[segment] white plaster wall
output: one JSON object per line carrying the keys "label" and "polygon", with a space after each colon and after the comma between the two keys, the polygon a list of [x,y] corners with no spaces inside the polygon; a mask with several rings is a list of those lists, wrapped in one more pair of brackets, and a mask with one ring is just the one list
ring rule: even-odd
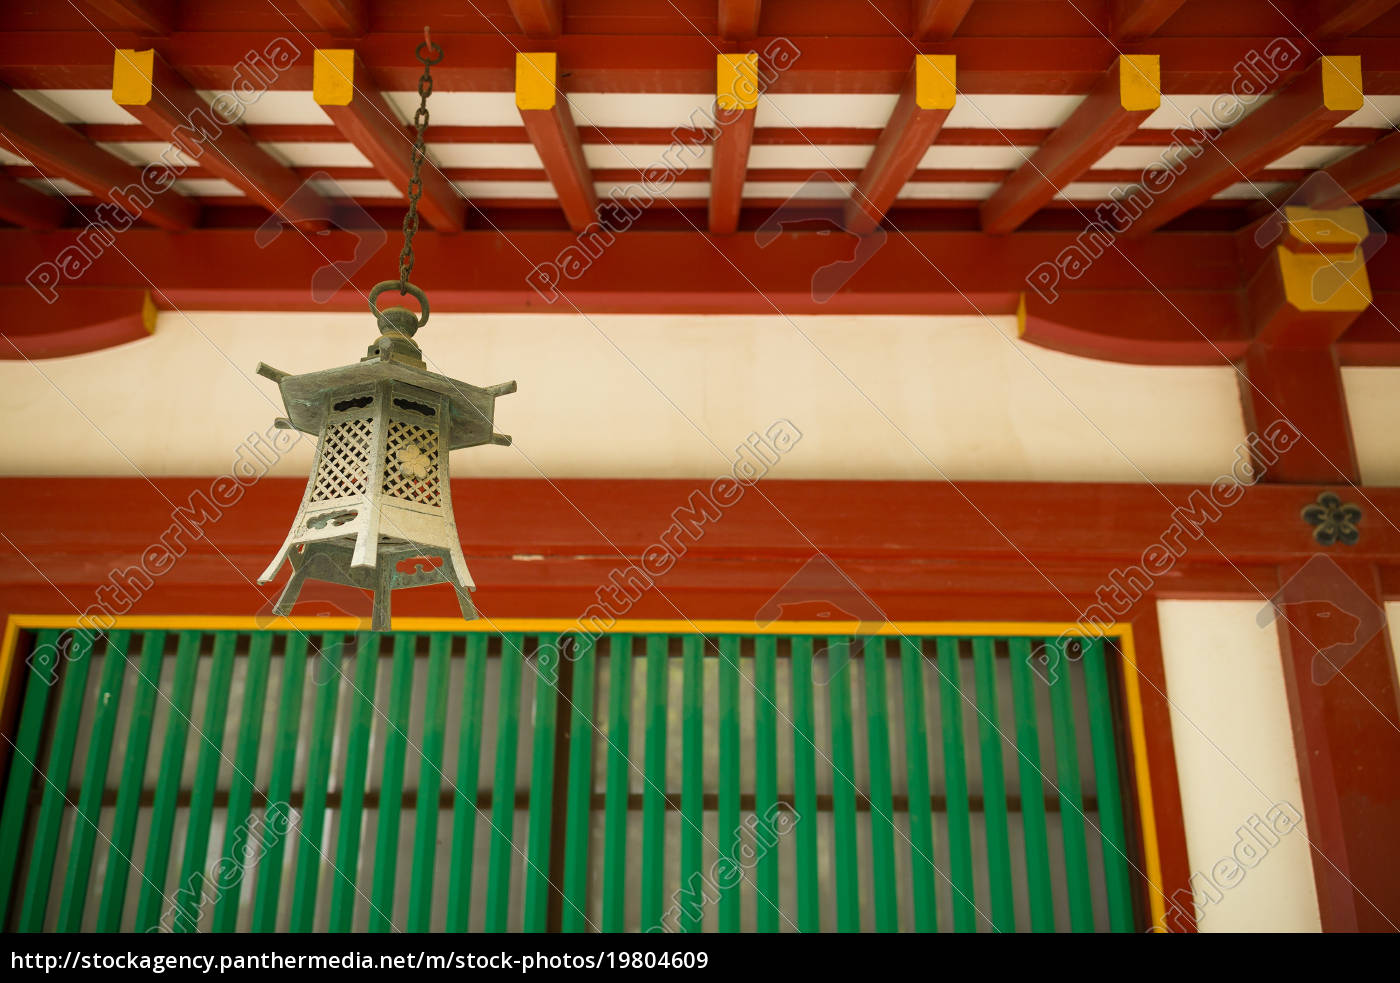
{"label": "white plaster wall", "polygon": [[[1264,820],[1272,806],[1285,801],[1301,815],[1303,806],[1276,626],[1257,623],[1264,601],[1171,601],[1158,602],[1168,697],[1172,706],[1172,732],[1180,781],[1188,855],[1193,875],[1209,876],[1221,860],[1231,860],[1240,837],[1238,829],[1255,815]],[[1305,821],[1283,836],[1240,876],[1227,872],[1226,880],[1235,882],[1206,905],[1200,877],[1193,876],[1202,931],[1319,931],[1320,921]]]}
{"label": "white plaster wall", "polygon": [[[453,457],[454,474],[518,476],[703,477],[721,473],[744,437],[786,417],[804,436],[773,474],[779,478],[1057,480],[1206,482],[1229,470],[1244,430],[1233,372],[1226,368],[1159,368],[1102,363],[1052,352],[1018,341],[1012,317],[686,317],[537,315],[435,315],[420,337],[432,369],[479,385],[518,379],[520,391],[498,402],[498,430],[514,435],[516,445],[461,451]],[[123,347],[65,359],[0,363],[0,470],[7,474],[122,475],[216,474],[225,472],[250,430],[264,431],[281,411],[274,385],[253,372],[260,360],[296,374],[355,361],[374,338],[368,314],[160,313],[155,336]],[[278,474],[305,474],[312,442],[305,441],[277,467]]]}
{"label": "white plaster wall", "polygon": [[1342,369],[1342,377],[1362,481],[1366,485],[1400,485],[1400,407],[1400,368],[1382,367],[1348,367]]}

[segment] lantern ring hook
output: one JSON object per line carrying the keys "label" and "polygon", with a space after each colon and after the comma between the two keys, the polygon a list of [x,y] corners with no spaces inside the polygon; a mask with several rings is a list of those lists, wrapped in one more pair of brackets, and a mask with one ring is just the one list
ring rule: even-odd
{"label": "lantern ring hook", "polygon": [[413,296],[418,302],[422,311],[417,319],[415,329],[420,328],[428,322],[430,312],[428,299],[425,292],[419,287],[411,283],[402,283],[398,280],[388,280],[376,284],[369,293],[368,297],[370,310],[379,324],[384,324],[388,312],[378,309],[376,302],[380,294],[390,289],[399,289],[400,293]]}

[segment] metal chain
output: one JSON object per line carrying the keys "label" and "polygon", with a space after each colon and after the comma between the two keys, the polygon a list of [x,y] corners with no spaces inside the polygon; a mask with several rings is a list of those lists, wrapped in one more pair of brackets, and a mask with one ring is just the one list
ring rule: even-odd
{"label": "metal chain", "polygon": [[418,202],[422,192],[421,169],[425,159],[424,135],[429,122],[427,101],[433,90],[433,82],[430,71],[431,66],[438,63],[444,57],[441,48],[432,43],[425,26],[424,33],[425,41],[416,48],[416,56],[425,69],[417,85],[421,103],[414,116],[416,135],[411,157],[412,172],[408,185],[408,209],[403,222],[404,243],[399,260],[399,291],[401,295],[407,293],[409,277],[415,264],[412,241],[419,227]]}

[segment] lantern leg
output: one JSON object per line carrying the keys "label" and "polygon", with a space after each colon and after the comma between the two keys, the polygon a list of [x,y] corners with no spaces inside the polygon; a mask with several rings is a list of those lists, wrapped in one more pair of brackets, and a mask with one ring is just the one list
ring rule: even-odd
{"label": "lantern leg", "polygon": [[307,570],[308,564],[304,562],[299,567],[293,563],[293,572],[287,584],[273,609],[274,615],[285,616],[290,614],[307,578]]}
{"label": "lantern leg", "polygon": [[468,570],[467,564],[459,544],[454,540],[450,545],[448,554],[454,570],[457,584],[469,590],[476,588],[474,582]]}
{"label": "lantern leg", "polygon": [[470,591],[457,584],[452,584],[456,594],[463,619],[467,621],[471,621],[476,619],[478,615],[470,595]]}
{"label": "lantern leg", "polygon": [[[274,579],[284,562],[286,562],[293,539],[293,535],[289,533],[274,559],[258,578],[258,583],[266,583]],[[299,523],[293,523],[293,532],[299,527]],[[300,513],[298,513],[298,521],[300,518]]]}
{"label": "lantern leg", "polygon": [[394,571],[393,563],[384,563],[376,574],[372,611],[371,630],[376,631],[390,631],[391,617],[392,580]]}

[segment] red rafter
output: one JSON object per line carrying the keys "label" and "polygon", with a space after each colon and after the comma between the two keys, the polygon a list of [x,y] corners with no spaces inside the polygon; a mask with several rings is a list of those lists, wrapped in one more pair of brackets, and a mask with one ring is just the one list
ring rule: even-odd
{"label": "red rafter", "polygon": [[844,228],[860,236],[872,231],[879,223],[937,136],[951,109],[926,109],[918,106],[917,81],[919,67],[917,63],[908,73],[901,93],[888,121],[881,134],[844,211]]}
{"label": "red rafter", "polygon": [[[189,229],[197,219],[199,207],[171,190],[149,194],[141,190],[141,171],[92,144],[75,130],[57,121],[9,89],[0,87],[0,138],[11,145],[10,149],[29,160],[51,177],[68,179],[98,197],[167,230]],[[151,205],[142,208],[139,201],[150,197]]]}
{"label": "red rafter", "polygon": [[[353,90],[350,103],[343,105],[321,104],[321,108],[331,119],[338,132],[368,158],[375,172],[398,188],[406,188],[411,175],[410,154],[414,140],[396,121],[397,117],[356,53],[351,71]],[[432,227],[441,231],[459,231],[464,227],[465,201],[440,170],[426,161],[420,172],[423,187],[418,209]]]}
{"label": "red rafter", "polygon": [[1327,40],[1347,37],[1355,33],[1380,16],[1396,6],[1397,0],[1314,0],[1303,9],[1314,16],[1316,25],[1311,33],[1316,40]]}
{"label": "red rafter", "polygon": [[523,32],[530,38],[553,38],[560,35],[562,28],[562,0],[508,0],[511,11]]}
{"label": "red rafter", "polygon": [[25,228],[37,231],[47,231],[58,227],[68,206],[62,197],[46,195],[11,178],[0,178],[0,218]]}
{"label": "red rafter", "polygon": [[170,32],[174,24],[174,0],[83,0],[78,6],[87,8],[96,15],[99,26],[151,35],[163,36]]}
{"label": "red rafter", "polygon": [[1390,135],[1326,167],[1323,171],[1336,181],[1337,185],[1346,196],[1311,203],[1315,208],[1333,208],[1361,202],[1379,192],[1400,184],[1400,132],[1392,132]]}
{"label": "red rafter", "polygon": [[[581,141],[570,111],[566,95],[557,87],[557,76],[551,64],[548,77],[533,78],[520,82],[547,94],[548,108],[520,108],[519,112],[527,132],[554,187],[566,219],[574,230],[580,231],[597,221],[598,201],[591,173],[584,157]],[[521,72],[535,72],[535,68],[521,67]],[[517,105],[521,97],[521,90],[517,87]]]}
{"label": "red rafter", "polygon": [[1323,133],[1351,114],[1355,108],[1329,109],[1324,94],[1325,59],[1319,59],[1269,100],[1211,142],[1201,145],[1199,155],[1187,158],[1182,172],[1152,199],[1132,223],[1128,235],[1140,235],[1157,228],[1196,205],[1202,204],[1231,184],[1248,179],[1272,161]]}
{"label": "red rafter", "polygon": [[1135,70],[1120,56],[1075,111],[997,191],[981,205],[981,223],[984,231],[994,233],[1010,232],[1050,201],[1068,184],[1085,173],[1110,150],[1118,145],[1152,113],[1152,109],[1123,109],[1120,82],[1121,72]]}
{"label": "red rafter", "polygon": [[708,223],[710,232],[716,234],[728,234],[736,231],[747,169],[748,158],[753,135],[756,110],[752,109],[716,110],[716,120],[720,126],[713,146],[713,161],[709,176],[710,188]]}
{"label": "red rafter", "polygon": [[1120,40],[1136,40],[1152,36],[1182,5],[1185,0],[1113,0],[1112,8],[1114,31]]}
{"label": "red rafter", "polygon": [[222,122],[203,97],[158,54],[154,52],[148,98],[141,104],[124,104],[124,108],[160,138],[168,140],[209,171],[230,182],[254,200],[291,223],[318,223],[329,217],[328,205],[290,170],[266,153],[236,124]]}
{"label": "red rafter", "polygon": [[757,35],[760,15],[761,0],[718,0],[718,11],[719,35],[725,39],[742,41],[751,39]]}
{"label": "red rafter", "polygon": [[336,37],[358,37],[366,34],[368,21],[365,0],[297,0],[298,4],[306,15],[310,17],[318,28]]}
{"label": "red rafter", "polygon": [[972,4],[972,0],[913,0],[913,21],[912,36],[919,40],[945,40],[953,37]]}

